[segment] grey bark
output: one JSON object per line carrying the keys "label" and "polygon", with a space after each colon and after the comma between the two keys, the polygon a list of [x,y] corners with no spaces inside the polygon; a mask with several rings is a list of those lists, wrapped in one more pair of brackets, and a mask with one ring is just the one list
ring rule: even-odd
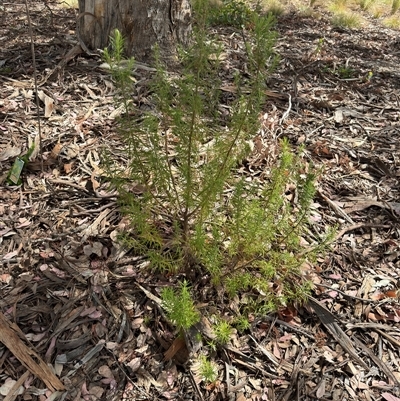
{"label": "grey bark", "polygon": [[127,55],[135,57],[138,61],[149,62],[153,54],[153,48],[155,44],[159,45],[161,56],[165,61],[173,61],[176,53],[177,44],[187,45],[191,30],[191,9],[189,0],[79,0],[78,35],[82,44],[92,52],[107,47],[111,33],[116,28],[120,30],[124,37]]}

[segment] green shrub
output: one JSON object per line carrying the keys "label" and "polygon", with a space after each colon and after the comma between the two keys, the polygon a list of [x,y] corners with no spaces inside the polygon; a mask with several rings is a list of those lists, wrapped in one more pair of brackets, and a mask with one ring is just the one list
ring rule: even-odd
{"label": "green shrub", "polygon": [[[121,208],[131,219],[131,231],[124,233],[124,242],[134,248],[135,253],[147,256],[153,268],[166,273],[184,272],[186,277],[209,276],[215,289],[221,290],[226,298],[242,293],[244,302],[238,304],[241,312],[268,313],[283,305],[306,299],[310,287],[299,272],[304,262],[315,257],[325,245],[324,239],[318,238],[306,252],[299,241],[307,230],[308,218],[314,193],[315,174],[312,167],[303,161],[301,148],[297,155],[293,153],[288,142],[284,140],[280,143],[280,157],[267,179],[251,181],[237,173],[237,167],[251,154],[249,145],[259,130],[259,117],[265,97],[266,79],[276,60],[273,51],[276,35],[272,28],[274,22],[271,16],[265,17],[244,9],[246,21],[250,23],[249,38],[245,41],[247,57],[247,76],[235,76],[235,97],[229,105],[229,117],[219,112],[220,86],[220,46],[208,34],[209,14],[205,14],[200,2],[193,4],[196,18],[191,47],[180,50],[179,55],[182,68],[179,75],[167,74],[156,50],[156,69],[152,89],[154,110],[140,115],[133,106],[129,93],[132,83],[130,73],[131,63],[121,60],[123,45],[122,37],[116,33],[112,42],[113,50],[104,54],[120,92],[116,101],[123,106],[124,113],[118,122],[128,161],[126,165],[119,166],[108,157],[108,174],[112,185],[118,190]],[[189,285],[186,281],[176,290],[168,289],[161,294],[169,317],[182,331],[197,321],[198,315],[190,296]],[[214,329],[218,343],[228,342],[232,327],[221,319]],[[296,203],[287,199],[288,188],[296,188]],[[244,318],[237,320],[239,329],[248,328]],[[235,2],[235,12],[241,7]]]}
{"label": "green shrub", "polygon": [[232,26],[238,28],[251,25],[254,12],[251,9],[245,1],[241,0],[226,0],[222,2],[210,7],[210,12],[208,17],[210,25],[215,25]]}

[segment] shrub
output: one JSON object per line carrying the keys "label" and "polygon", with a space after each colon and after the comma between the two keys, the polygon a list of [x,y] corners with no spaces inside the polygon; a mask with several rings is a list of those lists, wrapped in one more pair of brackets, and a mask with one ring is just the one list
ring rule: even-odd
{"label": "shrub", "polygon": [[210,9],[208,20],[211,25],[221,25],[232,26],[238,28],[250,25],[253,17],[253,12],[245,1],[241,0],[226,0],[219,3],[212,3]]}
{"label": "shrub", "polygon": [[[312,167],[303,162],[302,150],[295,156],[286,140],[280,143],[281,155],[267,180],[249,180],[237,173],[237,168],[250,154],[249,144],[259,130],[259,117],[264,99],[266,77],[276,61],[273,51],[276,36],[272,28],[274,19],[246,11],[246,21],[250,22],[250,38],[245,41],[247,56],[247,77],[235,75],[236,93],[231,103],[229,116],[219,114],[220,82],[220,46],[206,34],[210,16],[203,12],[202,3],[197,1],[194,5],[196,19],[192,45],[180,51],[181,73],[174,76],[167,73],[156,51],[156,71],[152,87],[154,109],[150,113],[140,114],[134,110],[129,93],[132,83],[130,76],[131,62],[122,60],[123,40],[117,32],[114,36],[111,51],[104,53],[119,90],[117,102],[123,106],[124,113],[118,123],[128,160],[127,165],[119,166],[108,157],[108,175],[113,186],[118,190],[121,208],[131,219],[132,229],[123,235],[135,252],[147,256],[153,268],[168,273],[184,272],[187,278],[209,276],[214,287],[222,290],[225,297],[233,297],[242,292],[244,301],[239,307],[241,312],[268,313],[288,303],[305,300],[310,288],[299,271],[306,259],[314,258],[325,245],[325,240],[317,239],[316,245],[305,252],[300,242],[306,229],[314,190],[315,175]],[[198,314],[191,299],[188,282],[184,281],[177,291],[166,289],[161,296],[170,319],[184,331],[198,320]],[[232,327],[222,320],[216,323],[215,332],[218,342],[223,343],[229,340]],[[290,202],[288,188],[296,188],[296,202]],[[243,330],[249,326],[244,318],[237,321]]]}

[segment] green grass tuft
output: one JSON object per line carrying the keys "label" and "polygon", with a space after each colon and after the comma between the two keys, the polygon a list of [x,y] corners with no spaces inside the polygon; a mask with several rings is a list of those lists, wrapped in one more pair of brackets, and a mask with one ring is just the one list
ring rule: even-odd
{"label": "green grass tuft", "polygon": [[393,0],[392,3],[391,10],[391,14],[393,15],[399,10],[400,6],[400,0]]}
{"label": "green grass tuft", "polygon": [[338,12],[340,13],[336,13],[332,18],[331,21],[333,25],[338,27],[353,28],[357,28],[361,26],[361,21],[360,17],[353,13],[342,12]]}
{"label": "green grass tuft", "polygon": [[400,28],[400,18],[394,15],[384,19],[382,22],[383,25],[389,28],[399,30]]}

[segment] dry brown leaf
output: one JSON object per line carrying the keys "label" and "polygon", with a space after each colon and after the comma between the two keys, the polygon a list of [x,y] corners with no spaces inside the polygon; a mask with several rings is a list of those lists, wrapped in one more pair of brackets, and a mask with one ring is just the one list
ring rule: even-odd
{"label": "dry brown leaf", "polygon": [[236,401],[247,401],[247,397],[245,396],[243,392],[239,392],[241,393],[237,394],[236,399]]}
{"label": "dry brown leaf", "polygon": [[54,102],[53,98],[50,97],[43,92],[45,91],[39,90],[38,93],[39,98],[44,102],[45,106],[45,111],[44,115],[46,118],[50,117],[54,110],[55,109]]}
{"label": "dry brown leaf", "polygon": [[7,396],[9,396],[9,399],[15,399],[16,396],[21,395],[24,393],[24,388],[21,383],[17,382],[17,381],[10,378],[7,378],[4,383],[0,388],[0,395]]}
{"label": "dry brown leaf", "polygon": [[131,323],[131,327],[132,329],[136,329],[140,328],[143,323],[144,319],[142,318],[135,318]]}
{"label": "dry brown leaf", "polygon": [[387,401],[400,401],[400,398],[397,397],[389,393],[386,392],[381,394],[382,398],[383,398]]}
{"label": "dry brown leaf", "polygon": [[160,385],[159,384],[148,371],[143,368],[139,368],[137,372],[137,378],[138,382],[137,383],[144,387],[147,392],[150,390],[150,386],[152,385],[159,389]]}
{"label": "dry brown leaf", "polygon": [[176,382],[178,378],[178,373],[177,368],[175,364],[173,364],[166,370],[162,371],[158,377],[157,381],[160,387],[161,387],[165,390],[173,388],[173,387]]}
{"label": "dry brown leaf", "polygon": [[63,146],[59,141],[53,148],[50,155],[51,158],[56,159],[58,157]]}
{"label": "dry brown leaf", "polygon": [[73,164],[75,163],[71,162],[73,163],[67,163],[63,165],[64,170],[66,174],[69,174],[72,170]]}
{"label": "dry brown leaf", "polygon": [[12,278],[11,274],[5,273],[0,275],[0,282],[7,284],[9,284],[12,279]]}
{"label": "dry brown leaf", "polygon": [[93,254],[97,255],[98,257],[102,257],[103,248],[103,244],[99,242],[95,241],[97,242],[93,242],[92,244],[86,245],[83,247],[83,251],[86,256],[89,257]]}
{"label": "dry brown leaf", "polygon": [[114,378],[114,376],[110,368],[106,365],[101,365],[98,370],[99,374],[106,378]]}
{"label": "dry brown leaf", "polygon": [[0,154],[0,162],[3,161],[5,161],[9,159],[17,156],[21,154],[21,148],[16,146],[12,146],[14,147],[8,147],[1,151]]}
{"label": "dry brown leaf", "polygon": [[316,393],[316,397],[318,398],[322,398],[324,396],[326,387],[326,382],[324,378],[322,378],[317,389]]}
{"label": "dry brown leaf", "polygon": [[141,364],[141,358],[137,358],[139,357],[133,359],[128,363],[125,365],[129,366],[133,373],[134,372],[135,372],[140,368]]}
{"label": "dry brown leaf", "polygon": [[100,187],[100,183],[94,178],[94,174],[93,172],[91,176],[91,180],[92,186],[94,191],[98,189]]}
{"label": "dry brown leaf", "polygon": [[179,337],[177,337],[173,342],[169,348],[164,354],[164,360],[167,361],[171,360],[177,353],[179,351],[185,347],[186,349],[186,344],[183,338]]}
{"label": "dry brown leaf", "polygon": [[105,389],[99,386],[90,386],[89,389],[90,400],[101,400]]}

